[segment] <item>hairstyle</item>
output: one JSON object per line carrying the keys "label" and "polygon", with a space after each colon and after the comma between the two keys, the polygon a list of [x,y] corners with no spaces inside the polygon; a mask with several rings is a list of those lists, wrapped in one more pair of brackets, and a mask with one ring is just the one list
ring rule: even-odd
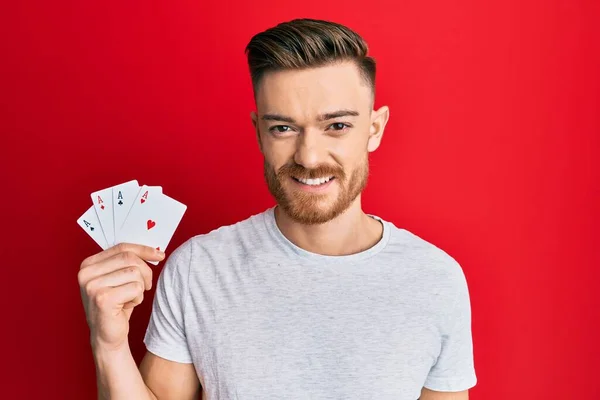
{"label": "hairstyle", "polygon": [[374,98],[375,90],[376,61],[368,55],[368,46],[364,39],[354,31],[340,24],[323,20],[307,19],[295,19],[277,25],[253,36],[245,49],[253,87],[255,95],[265,73],[274,71],[311,68],[324,66],[350,60],[356,64],[363,79],[371,89]]}

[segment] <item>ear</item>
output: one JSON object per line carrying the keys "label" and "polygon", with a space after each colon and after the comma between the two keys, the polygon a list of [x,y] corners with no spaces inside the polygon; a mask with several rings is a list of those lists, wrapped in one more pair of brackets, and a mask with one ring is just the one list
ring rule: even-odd
{"label": "ear", "polygon": [[256,113],[257,112],[252,111],[250,114],[253,125],[255,130],[257,142],[258,142],[260,152],[263,153],[262,143],[261,140],[259,127],[258,122],[258,117]]}
{"label": "ear", "polygon": [[369,130],[369,137],[367,145],[368,152],[372,152],[376,150],[379,146],[384,132],[385,127],[389,119],[389,109],[387,106],[383,106],[372,113],[371,124]]}

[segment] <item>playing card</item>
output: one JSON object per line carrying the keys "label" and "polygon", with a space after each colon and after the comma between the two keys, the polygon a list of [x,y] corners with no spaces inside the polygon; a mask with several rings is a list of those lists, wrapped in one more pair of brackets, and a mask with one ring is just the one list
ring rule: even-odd
{"label": "playing card", "polygon": [[112,187],[111,187],[91,193],[91,198],[107,242],[110,247],[114,244],[114,230],[113,207],[113,202]]}
{"label": "playing card", "polygon": [[[140,190],[130,211],[121,229],[117,235],[115,244],[125,242],[145,245],[165,251],[187,208],[187,206],[151,187],[144,185]],[[150,262],[155,265],[159,262]]]}
{"label": "playing card", "polygon": [[94,205],[92,205],[77,221],[78,225],[85,230],[88,235],[104,250],[108,248],[108,244],[106,240],[96,213]]}
{"label": "playing card", "polygon": [[113,210],[114,230],[115,236],[122,226],[129,212],[140,189],[140,187],[137,180],[133,180],[128,182],[112,187],[113,205]]}
{"label": "playing card", "polygon": [[[149,197],[155,194],[162,194],[162,186],[150,186],[144,185],[144,192],[142,192],[142,187],[138,186],[131,197],[129,193],[124,193],[120,191],[120,185],[113,188],[113,211],[115,223],[115,245],[120,229],[121,229],[135,202],[137,201],[141,204],[144,204]],[[132,187],[126,189],[127,192],[133,191]]]}
{"label": "playing card", "polygon": [[[91,194],[92,200],[105,237],[109,247],[115,245],[115,238],[116,234],[122,225],[133,204],[133,200],[140,188],[137,180],[134,180],[97,191]],[[162,187],[153,187],[154,189],[162,193]],[[119,218],[115,221],[115,217]]]}

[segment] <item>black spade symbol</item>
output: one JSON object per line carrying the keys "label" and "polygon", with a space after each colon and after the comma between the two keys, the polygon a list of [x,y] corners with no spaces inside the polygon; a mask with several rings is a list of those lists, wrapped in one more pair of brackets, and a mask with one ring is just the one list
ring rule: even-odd
{"label": "black spade symbol", "polygon": [[94,227],[90,227],[90,230],[93,231],[94,231]]}

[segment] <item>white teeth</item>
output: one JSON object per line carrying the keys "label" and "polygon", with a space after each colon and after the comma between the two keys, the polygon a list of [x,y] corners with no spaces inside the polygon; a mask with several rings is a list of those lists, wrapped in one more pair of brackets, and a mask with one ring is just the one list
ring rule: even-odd
{"label": "white teeth", "polygon": [[323,178],[309,179],[297,179],[304,184],[309,185],[319,185],[327,182],[333,178],[334,177],[321,177]]}

